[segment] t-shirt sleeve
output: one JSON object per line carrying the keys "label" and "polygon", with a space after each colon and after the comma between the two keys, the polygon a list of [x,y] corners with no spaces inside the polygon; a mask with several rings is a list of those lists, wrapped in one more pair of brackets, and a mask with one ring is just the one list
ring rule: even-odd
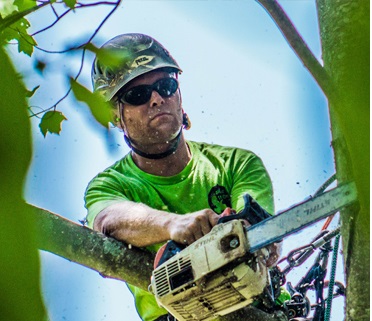
{"label": "t-shirt sleeve", "polygon": [[89,227],[93,227],[94,220],[97,215],[104,209],[113,204],[124,201],[129,200],[125,193],[122,185],[120,182],[110,170],[98,174],[95,178],[93,178],[90,182],[85,192],[85,206],[88,211],[86,219]]}
{"label": "t-shirt sleeve", "polygon": [[238,150],[235,156],[232,164],[233,168],[231,169],[233,185],[231,195],[233,208],[238,212],[244,208],[244,204],[243,195],[247,193],[262,207],[270,214],[274,214],[274,203],[272,182],[268,173],[261,159],[253,153],[242,150]]}

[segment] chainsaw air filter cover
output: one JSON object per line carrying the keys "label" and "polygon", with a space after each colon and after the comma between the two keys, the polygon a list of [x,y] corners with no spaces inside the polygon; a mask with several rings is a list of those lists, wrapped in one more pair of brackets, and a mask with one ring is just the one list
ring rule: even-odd
{"label": "chainsaw air filter cover", "polygon": [[229,222],[216,225],[209,234],[198,240],[156,268],[153,272],[150,290],[155,296],[158,304],[166,309],[179,321],[200,320],[206,321],[215,319],[219,316],[227,314],[251,304],[256,296],[260,295],[268,284],[268,272],[266,266],[258,259],[261,252],[259,251],[254,254],[248,252],[249,247],[243,222],[239,220],[234,220]]}

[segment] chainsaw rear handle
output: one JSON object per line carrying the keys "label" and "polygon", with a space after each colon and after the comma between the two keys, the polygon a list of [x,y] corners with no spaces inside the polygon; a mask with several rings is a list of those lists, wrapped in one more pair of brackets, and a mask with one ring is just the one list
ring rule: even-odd
{"label": "chainsaw rear handle", "polygon": [[268,212],[263,209],[249,194],[244,194],[243,196],[244,202],[244,206],[243,210],[236,214],[234,214],[227,216],[220,217],[217,224],[224,223],[236,219],[243,219],[248,221],[250,225],[253,225],[258,223],[262,221],[271,216]]}
{"label": "chainsaw rear handle", "polygon": [[162,264],[181,251],[186,247],[186,245],[178,243],[172,240],[170,240],[160,248],[156,254],[154,262],[154,269],[155,269]]}
{"label": "chainsaw rear handle", "polygon": [[[243,210],[236,214],[232,214],[225,216],[220,217],[217,224],[225,223],[237,219],[243,219],[248,221],[250,225],[256,224],[271,216],[271,215],[264,210],[248,193],[243,196],[244,202],[244,206]],[[172,240],[170,240],[160,248],[156,255],[154,263],[154,269],[184,249],[186,245],[178,243]]]}

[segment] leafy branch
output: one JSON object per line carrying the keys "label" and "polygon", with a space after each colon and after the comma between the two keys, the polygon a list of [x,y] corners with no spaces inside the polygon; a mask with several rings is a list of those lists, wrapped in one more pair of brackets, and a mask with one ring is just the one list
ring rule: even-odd
{"label": "leafy branch", "polygon": [[[101,1],[99,2],[91,3],[87,4],[79,3],[76,4],[75,8],[71,8],[66,10],[66,11],[61,14],[58,14],[53,5],[50,6],[56,18],[54,22],[51,24],[31,34],[32,37],[47,30],[51,28],[59,22],[62,18],[75,9],[90,7],[101,5],[115,5],[113,6],[119,5],[120,1],[115,2]],[[62,52],[58,52],[48,51],[48,53],[60,53]]]}
{"label": "leafy branch", "polygon": [[53,11],[56,16],[56,20],[48,26],[30,35],[34,36],[47,30],[54,26],[65,16],[76,9],[91,7],[101,5],[113,5],[114,7],[106,16],[101,22],[93,33],[88,40],[83,43],[82,44],[65,49],[56,51],[44,49],[37,46],[35,48],[43,52],[53,54],[61,54],[70,52],[75,50],[84,49],[84,47],[92,41],[104,24],[109,18],[118,8],[122,0],[119,0],[115,2],[110,2],[104,1],[92,3],[87,4],[77,3],[75,7],[71,9],[71,8],[67,10],[61,14],[58,14],[52,4],[51,7]]}
{"label": "leafy branch", "polygon": [[[34,48],[42,52],[49,54],[64,54],[72,52],[81,51],[80,66],[75,76],[71,77],[70,81],[75,83],[81,74],[84,64],[87,49],[96,52],[100,51],[91,43],[105,23],[119,7],[121,0],[115,1],[101,1],[86,3],[77,2],[76,0],[69,0],[57,1],[53,1],[37,1],[41,5],[29,7],[23,11],[13,13],[0,21],[0,33],[3,27],[4,31],[1,38],[9,43],[9,40],[15,39],[18,43],[18,52],[22,51],[31,56]],[[66,16],[70,13],[82,8],[94,7],[101,5],[109,5],[114,7],[102,20],[88,39],[81,44],[75,45],[63,50],[49,50],[38,46],[33,37],[38,35],[52,28]],[[30,112],[30,117],[38,117],[43,114],[39,126],[44,136],[49,132],[59,134],[61,130],[61,122],[67,119],[61,112],[57,111],[57,106],[68,97],[72,90],[71,83],[66,93],[51,106],[38,112],[33,112],[31,107],[28,108]],[[51,9],[56,19],[47,26],[29,35],[27,30],[30,26],[29,22],[25,19],[26,15],[48,5]],[[94,115],[101,114],[97,111],[96,105],[92,106],[87,102],[93,100],[87,96],[94,95],[88,91],[86,99],[80,99],[81,101],[86,102]],[[108,112],[107,106],[103,106],[102,109],[106,111],[106,116],[100,116],[97,120],[107,128]],[[62,4],[69,7],[61,13],[56,10],[55,6]],[[29,97],[40,87],[38,85],[31,93]],[[36,1],[27,0],[34,3]],[[101,104],[106,104],[103,100]]]}
{"label": "leafy branch", "polygon": [[38,5],[32,7],[26,10],[19,12],[15,12],[9,15],[5,18],[2,18],[0,14],[0,33],[4,31],[4,30],[23,18],[27,15],[36,11],[49,4],[51,3],[48,1],[38,6]]}

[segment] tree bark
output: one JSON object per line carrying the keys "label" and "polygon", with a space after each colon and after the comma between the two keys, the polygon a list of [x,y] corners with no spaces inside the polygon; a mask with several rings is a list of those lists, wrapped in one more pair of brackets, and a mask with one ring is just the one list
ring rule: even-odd
{"label": "tree bark", "polygon": [[[126,244],[68,220],[58,215],[37,207],[29,206],[31,211],[36,218],[36,223],[39,229],[37,243],[39,249],[47,251],[94,270],[104,277],[125,281],[147,291],[153,269],[154,253],[141,249],[135,247],[131,247]],[[220,321],[288,321],[282,312],[268,314],[254,307],[248,307],[219,318]]]}
{"label": "tree bark", "polygon": [[341,213],[342,223],[343,248],[347,282],[347,300],[346,317],[347,321],[358,320],[369,320],[369,297],[370,267],[369,256],[370,252],[369,239],[369,229],[370,225],[369,212],[370,204],[369,179],[369,157],[370,153],[369,134],[369,35],[369,1],[359,0],[348,1],[342,0],[317,0],[318,11],[323,53],[324,68],[331,77],[335,86],[336,94],[329,101],[334,153],[337,172],[337,177],[339,182],[354,180],[357,186],[360,209],[356,208],[350,211]]}
{"label": "tree bark", "polygon": [[33,209],[37,219],[37,225],[41,231],[38,234],[37,244],[39,249],[47,251],[84,266],[95,270],[104,277],[125,281],[147,291],[153,267],[154,254],[148,251],[133,247],[85,227],[68,220],[58,215],[42,209],[34,207]]}

